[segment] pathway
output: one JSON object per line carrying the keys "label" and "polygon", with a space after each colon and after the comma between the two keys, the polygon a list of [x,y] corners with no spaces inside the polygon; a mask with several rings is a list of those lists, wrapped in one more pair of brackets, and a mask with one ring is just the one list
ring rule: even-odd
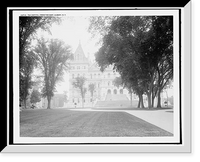
{"label": "pathway", "polygon": [[81,109],[71,109],[69,110],[80,111],[109,111],[122,112],[126,112],[137,117],[142,119],[163,129],[171,133],[175,132],[174,131],[173,124],[173,114],[172,109],[154,110],[150,111],[152,110],[122,110],[124,109],[118,110],[114,110],[108,109],[110,110],[102,109],[104,110],[99,109],[95,109],[87,108],[83,109],[79,108]]}

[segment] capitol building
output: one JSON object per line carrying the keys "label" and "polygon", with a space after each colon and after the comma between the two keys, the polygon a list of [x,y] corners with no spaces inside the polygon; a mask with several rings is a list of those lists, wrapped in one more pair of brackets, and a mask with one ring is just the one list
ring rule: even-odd
{"label": "capitol building", "polygon": [[[113,71],[113,67],[111,66],[110,66],[103,71],[105,72],[100,72],[100,67],[98,67],[97,63],[91,63],[89,59],[86,57],[82,48],[81,44],[80,42],[74,54],[74,58],[70,63],[69,88],[68,97],[68,101],[65,106],[68,107],[82,107],[82,100],[81,96],[80,89],[76,88],[73,85],[73,81],[74,83],[76,77],[85,77],[86,79],[84,86],[87,90],[85,96],[84,103],[84,107],[97,107],[106,106],[110,107],[115,106],[127,106],[127,104],[130,104],[130,95],[127,90],[122,87],[117,87],[113,85],[113,81],[116,77],[120,76],[117,72]],[[93,97],[92,97],[90,92],[88,89],[89,84],[93,83],[95,86]],[[132,99],[136,98],[135,94]]]}

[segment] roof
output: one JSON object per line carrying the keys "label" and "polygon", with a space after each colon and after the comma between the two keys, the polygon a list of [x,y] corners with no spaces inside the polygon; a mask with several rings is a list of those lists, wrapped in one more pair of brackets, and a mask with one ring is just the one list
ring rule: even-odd
{"label": "roof", "polygon": [[79,44],[74,54],[74,60],[72,61],[77,62],[81,62],[88,63],[88,60],[85,55],[80,42],[79,43]]}

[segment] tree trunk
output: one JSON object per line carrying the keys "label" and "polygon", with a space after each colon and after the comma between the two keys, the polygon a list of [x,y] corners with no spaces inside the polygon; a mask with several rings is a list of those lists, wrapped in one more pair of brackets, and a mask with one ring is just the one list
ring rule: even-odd
{"label": "tree trunk", "polygon": [[161,90],[158,91],[158,94],[157,99],[158,97],[157,101],[158,100],[157,104],[157,108],[161,108],[161,99],[160,94],[161,96]]}
{"label": "tree trunk", "polygon": [[51,109],[51,97],[47,97],[48,104],[47,109]]}
{"label": "tree trunk", "polygon": [[138,95],[139,99],[137,108],[140,108],[141,102],[141,95],[140,94]]}
{"label": "tree trunk", "polygon": [[154,106],[154,101],[155,97],[152,96],[152,109]]}
{"label": "tree trunk", "polygon": [[131,91],[130,96],[131,99],[130,104],[132,108],[132,93]]}
{"label": "tree trunk", "polygon": [[143,95],[141,95],[141,99],[140,104],[141,108],[144,108]]}
{"label": "tree trunk", "polygon": [[148,103],[148,108],[150,109],[152,105],[151,102],[151,93],[147,93]]}
{"label": "tree trunk", "polygon": [[26,110],[26,99],[24,99],[24,107]]}

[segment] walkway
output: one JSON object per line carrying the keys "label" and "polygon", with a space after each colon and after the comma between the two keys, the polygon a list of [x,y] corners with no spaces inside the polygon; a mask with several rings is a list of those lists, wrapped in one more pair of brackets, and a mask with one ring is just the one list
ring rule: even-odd
{"label": "walkway", "polygon": [[174,131],[173,124],[173,111],[172,109],[154,110],[126,110],[121,109],[116,110],[112,109],[105,110],[107,109],[94,109],[87,108],[83,109],[71,109],[69,110],[82,111],[109,111],[122,112],[126,112],[137,117],[142,119],[163,129],[171,133],[175,132]]}

